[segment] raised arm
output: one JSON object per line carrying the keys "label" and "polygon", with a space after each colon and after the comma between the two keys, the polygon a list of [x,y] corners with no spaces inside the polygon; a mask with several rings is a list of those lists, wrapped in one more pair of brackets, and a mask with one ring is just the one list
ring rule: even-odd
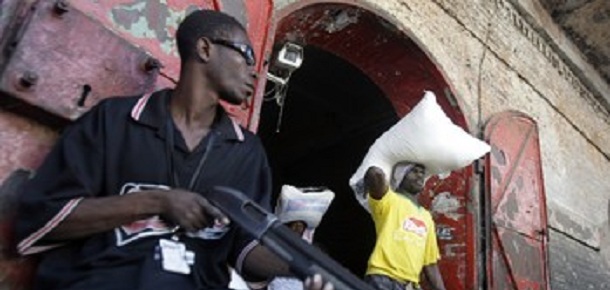
{"label": "raised arm", "polygon": [[378,200],[382,199],[388,190],[389,186],[386,180],[384,172],[380,168],[375,166],[370,166],[367,170],[364,177],[364,182],[365,188],[372,198]]}

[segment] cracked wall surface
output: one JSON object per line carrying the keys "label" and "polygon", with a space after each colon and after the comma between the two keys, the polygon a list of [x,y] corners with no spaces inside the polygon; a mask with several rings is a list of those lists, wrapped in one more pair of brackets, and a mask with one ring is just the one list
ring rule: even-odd
{"label": "cracked wall surface", "polygon": [[587,58],[600,72],[604,77],[606,81],[610,82],[610,1],[604,0],[540,0],[545,9],[549,12],[552,17],[566,32],[572,40],[580,49]]}

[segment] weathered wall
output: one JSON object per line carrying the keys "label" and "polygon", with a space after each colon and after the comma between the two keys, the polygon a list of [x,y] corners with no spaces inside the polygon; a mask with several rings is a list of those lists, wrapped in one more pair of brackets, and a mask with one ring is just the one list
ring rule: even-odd
{"label": "weathered wall", "polygon": [[[537,120],[540,130],[541,148],[550,226],[553,231],[550,238],[550,256],[555,265],[552,271],[564,260],[571,264],[573,256],[564,253],[575,249],[600,261],[608,261],[602,254],[610,245],[601,242],[601,229],[608,227],[608,201],[610,197],[610,181],[606,178],[610,172],[610,114],[604,104],[610,94],[606,83],[598,81],[600,76],[588,69],[580,57],[550,23],[540,21],[539,11],[532,10],[532,1],[515,1],[505,0],[483,1],[440,0],[428,1],[361,1],[345,1],[362,6],[384,17],[416,41],[438,66],[454,90],[473,133],[477,134],[486,121],[494,114],[507,110],[521,111]],[[574,280],[569,283],[560,282],[565,272],[558,271],[551,274],[555,289],[574,289],[584,269],[574,260]],[[610,279],[608,264],[596,263],[602,269],[594,279]],[[294,4],[300,1],[276,1],[276,12]]]}
{"label": "weathered wall", "polygon": [[551,254],[550,259],[550,268],[552,276],[552,285],[553,289],[610,289],[610,281],[608,278],[607,263],[603,260],[604,256],[592,251],[587,248],[582,246],[579,242],[569,238],[562,234],[552,231],[550,237],[551,240],[550,247]]}

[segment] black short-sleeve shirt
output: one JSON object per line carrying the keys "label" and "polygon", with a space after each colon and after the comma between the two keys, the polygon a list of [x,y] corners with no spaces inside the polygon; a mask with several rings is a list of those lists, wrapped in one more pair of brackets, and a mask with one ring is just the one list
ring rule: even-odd
{"label": "black short-sleeve shirt", "polygon": [[[195,235],[181,235],[180,239],[195,256],[195,262],[190,275],[172,273],[162,270],[158,246],[159,240],[170,237],[171,225],[157,216],[85,238],[67,241],[62,244],[45,244],[40,240],[66,217],[83,198],[120,195],[147,189],[170,188],[176,184],[169,169],[172,163],[179,184],[186,184],[193,174],[202,157],[208,152],[193,190],[204,195],[209,187],[220,185],[236,188],[266,208],[270,209],[270,172],[264,150],[258,138],[238,125],[220,107],[211,131],[196,149],[190,153],[175,126],[167,126],[169,118],[168,103],[171,90],[163,90],[150,95],[106,99],[98,104],[66,130],[32,180],[26,184],[20,198],[17,225],[18,250],[23,254],[42,253],[34,289],[227,289],[230,278],[228,265],[240,269],[245,256],[256,243],[253,238],[235,226],[206,228]],[[168,159],[168,130],[173,130],[174,146],[171,150],[172,159]]]}

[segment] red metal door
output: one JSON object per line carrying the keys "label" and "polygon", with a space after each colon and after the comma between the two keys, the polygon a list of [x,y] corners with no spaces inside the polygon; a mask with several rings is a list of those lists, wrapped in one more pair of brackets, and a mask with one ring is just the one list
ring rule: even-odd
{"label": "red metal door", "polygon": [[520,113],[514,112],[506,112],[495,116],[487,123],[485,130],[485,137],[493,149],[486,159],[486,206],[487,238],[487,284],[489,289],[548,289],[547,228],[546,205],[542,173],[537,125],[534,120]]}

